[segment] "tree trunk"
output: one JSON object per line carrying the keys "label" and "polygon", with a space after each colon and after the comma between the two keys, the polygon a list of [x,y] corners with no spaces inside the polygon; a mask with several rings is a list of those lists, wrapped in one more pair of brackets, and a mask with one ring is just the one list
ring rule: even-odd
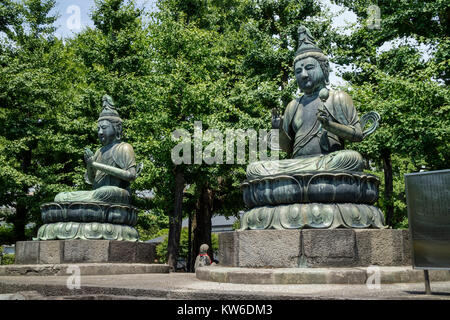
{"label": "tree trunk", "polygon": [[176,271],[177,262],[179,251],[179,247],[181,231],[182,221],[182,207],[184,186],[185,182],[183,169],[179,166],[175,166],[175,176],[174,199],[174,208],[172,214],[169,218],[169,224],[168,249],[168,258],[167,256],[168,264],[172,271]]}
{"label": "tree trunk", "polygon": [[391,154],[389,150],[383,150],[381,154],[383,162],[384,171],[385,187],[384,193],[386,213],[386,225],[391,226],[393,221],[394,209],[392,195],[393,197],[393,178],[391,158]]}
{"label": "tree trunk", "polygon": [[200,246],[203,244],[207,244],[209,247],[208,254],[212,261],[213,257],[213,254],[211,236],[212,225],[211,222],[213,207],[213,190],[209,188],[209,184],[205,184],[205,185],[202,189],[200,197],[197,203],[197,207],[195,211],[195,218],[193,224],[194,235],[193,238],[193,249],[192,247],[193,255],[192,255],[194,262],[199,252]]}
{"label": "tree trunk", "polygon": [[16,209],[15,215],[13,219],[14,231],[14,240],[15,242],[20,241],[24,241],[28,239],[26,239],[25,230],[27,214],[27,208],[21,201],[16,205],[15,209]]}
{"label": "tree trunk", "polygon": [[[25,229],[27,222],[27,213],[28,209],[27,204],[27,197],[30,197],[29,193],[30,187],[28,186],[22,186],[22,195],[18,197],[16,206],[15,207],[16,211],[13,219],[14,231],[14,241],[26,241]],[[30,146],[29,145],[29,149],[23,152],[22,155],[21,170],[24,174],[28,174],[31,166],[32,154],[32,149],[34,148],[34,144]]]}
{"label": "tree trunk", "polygon": [[192,272],[192,230],[192,214],[193,213],[189,212],[188,229],[188,253],[187,268],[187,272]]}

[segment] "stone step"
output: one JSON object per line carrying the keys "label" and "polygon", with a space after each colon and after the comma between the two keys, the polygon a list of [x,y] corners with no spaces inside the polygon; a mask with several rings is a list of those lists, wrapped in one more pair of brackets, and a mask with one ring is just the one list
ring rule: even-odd
{"label": "stone step", "polygon": [[0,266],[0,276],[65,276],[67,277],[75,274],[74,270],[79,271],[75,268],[79,268],[80,276],[89,275],[108,275],[131,274],[164,273],[169,273],[170,269],[167,264],[148,264],[126,263],[81,263],[77,264],[56,264],[10,265]]}
{"label": "stone step", "polygon": [[16,250],[15,263],[27,265],[32,264],[63,264],[86,263],[135,263],[154,264],[156,257],[156,244],[152,243],[106,240],[48,240],[46,241],[20,241],[16,243]]}
{"label": "stone step", "polygon": [[[380,266],[349,268],[276,268],[272,269],[254,268],[224,267],[211,266],[196,269],[196,277],[200,280],[225,283],[244,284],[264,284],[268,285],[289,284],[366,284],[373,286],[378,284],[409,283],[424,282],[424,270],[415,270],[411,267],[390,267]],[[450,270],[430,270],[430,281],[450,281]]]}

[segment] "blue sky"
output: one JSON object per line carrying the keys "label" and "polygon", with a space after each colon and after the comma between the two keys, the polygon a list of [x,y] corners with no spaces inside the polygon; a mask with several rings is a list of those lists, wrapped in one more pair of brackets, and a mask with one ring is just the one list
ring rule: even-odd
{"label": "blue sky", "polygon": [[[95,6],[94,0],[57,0],[55,10],[58,14],[59,18],[56,23],[57,29],[56,36],[67,38],[72,36],[87,27],[93,27],[93,23],[90,17],[90,13]],[[343,27],[356,22],[356,15],[344,9],[333,21],[333,27]],[[155,10],[155,4],[156,0],[136,0],[137,7],[142,7],[147,11]],[[332,71],[330,74],[330,81],[332,85],[341,85],[345,84],[343,80],[335,74],[338,69],[336,65],[331,64]],[[329,0],[318,0],[330,9],[334,13],[341,11],[343,8],[339,6],[331,4]]]}
{"label": "blue sky", "polygon": [[[56,33],[58,37],[70,37],[79,32],[84,28],[93,26],[93,23],[89,15],[92,10],[95,6],[94,0],[57,0],[55,10],[60,16],[56,23],[58,29]],[[155,0],[137,0],[136,2],[138,7],[143,7],[147,10],[152,10],[154,7]],[[72,17],[79,12],[80,22],[79,28],[74,23],[76,20]]]}
{"label": "blue sky", "polygon": [[[94,0],[57,0],[55,10],[60,16],[57,22],[57,36],[70,37],[79,32],[86,27],[92,27],[93,25],[89,15],[92,9],[95,5]],[[336,27],[340,27],[348,25],[350,23],[356,22],[356,17],[353,13],[346,11],[333,20],[333,25]],[[155,7],[155,0],[136,0],[138,7],[143,7],[147,10],[153,10]],[[343,8],[336,5],[332,5],[329,0],[319,0],[331,9],[332,12],[336,12]],[[79,28],[73,24],[73,15],[77,13],[74,9],[75,5],[75,10],[79,10],[80,23]]]}

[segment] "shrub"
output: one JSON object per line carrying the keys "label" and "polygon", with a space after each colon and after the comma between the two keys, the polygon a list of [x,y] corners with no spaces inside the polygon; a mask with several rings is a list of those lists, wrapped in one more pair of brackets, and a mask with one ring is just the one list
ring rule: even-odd
{"label": "shrub", "polygon": [[15,262],[15,255],[13,254],[6,254],[1,256],[1,265],[7,265],[14,264]]}

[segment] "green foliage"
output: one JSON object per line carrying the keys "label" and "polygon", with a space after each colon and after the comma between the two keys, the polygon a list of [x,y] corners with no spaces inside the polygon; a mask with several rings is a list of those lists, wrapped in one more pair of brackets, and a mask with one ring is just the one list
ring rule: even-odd
{"label": "green foliage", "polygon": [[39,206],[42,202],[51,200],[56,191],[73,189],[73,179],[77,172],[81,158],[72,156],[82,150],[86,129],[82,118],[77,118],[77,102],[73,95],[79,81],[77,69],[74,64],[70,50],[66,50],[63,42],[52,37],[56,17],[49,15],[55,1],[34,1],[30,0],[16,5],[16,17],[10,23],[9,30],[0,54],[0,118],[3,125],[0,130],[0,165],[2,169],[0,173],[0,204],[16,208],[15,214],[7,217],[7,222],[14,223],[16,240],[26,239],[25,226],[28,221],[40,222]]}
{"label": "green foliage", "polygon": [[[352,66],[352,71],[344,72],[343,77],[350,82],[348,87],[357,107],[361,113],[373,110],[377,111],[382,117],[380,128],[362,143],[350,146],[362,153],[368,159],[382,181],[379,204],[384,211],[393,204],[394,210],[391,221],[392,227],[407,227],[407,215],[404,188],[404,174],[418,171],[423,168],[430,170],[447,169],[450,165],[450,155],[448,147],[448,138],[450,131],[448,72],[449,57],[448,52],[448,35],[449,27],[448,12],[450,8],[449,3],[444,1],[415,1],[413,5],[404,1],[380,1],[376,3],[381,11],[381,29],[367,28],[367,8],[372,3],[362,0],[340,0],[334,2],[344,5],[357,14],[360,25],[354,28],[350,34],[337,36],[336,40],[339,44],[334,51],[334,60],[339,64]],[[392,198],[386,200],[384,182],[382,154],[391,158],[393,182]],[[383,52],[379,49],[388,41],[395,41],[393,46]],[[423,57],[418,45],[428,46],[428,57]]]}
{"label": "green foliage", "polygon": [[15,263],[15,255],[13,254],[3,254],[3,247],[0,246],[0,265],[10,265]]}
{"label": "green foliage", "polygon": [[[362,143],[348,146],[360,152],[370,161],[373,171],[382,181],[379,204],[382,209],[394,205],[393,227],[407,227],[403,175],[425,167],[431,170],[449,168],[450,107],[448,83],[449,47],[448,1],[415,1],[413,7],[406,1],[377,1],[382,13],[381,29],[368,29],[366,24],[368,0],[336,0],[356,13],[360,24],[345,36],[331,29],[331,14],[320,7],[317,1],[307,0],[290,1],[216,0],[194,1],[158,0],[158,11],[146,14],[131,0],[97,0],[91,15],[95,27],[85,29],[71,39],[63,41],[53,38],[55,17],[51,13],[55,0],[3,0],[0,4],[0,138],[0,206],[14,207],[16,214],[5,216],[4,220],[15,227],[0,227],[0,240],[9,243],[30,238],[35,229],[24,230],[29,221],[41,225],[39,205],[51,201],[58,192],[87,189],[84,179],[83,147],[95,149],[99,146],[95,133],[95,123],[99,115],[101,98],[106,92],[114,98],[124,121],[125,140],[133,145],[138,162],[144,162],[144,171],[132,185],[133,190],[153,191],[153,197],[134,196],[133,202],[140,210],[137,227],[143,241],[156,237],[168,226],[168,214],[174,211],[174,167],[170,152],[177,142],[171,140],[172,131],[182,128],[193,133],[194,121],[202,121],[203,131],[214,128],[224,132],[228,129],[268,129],[270,125],[270,109],[284,106],[297,94],[292,72],[293,51],[297,46],[297,27],[305,24],[319,41],[319,46],[339,64],[354,67],[342,75],[349,83],[348,89],[360,114],[374,110],[382,115],[381,127]],[[212,214],[233,215],[244,207],[240,186],[245,177],[245,165],[207,165],[203,163],[183,166],[186,182],[183,204],[184,216],[196,211],[205,188],[212,192]],[[393,166],[393,198],[385,199],[382,153],[390,154]],[[187,230],[182,230],[180,256],[187,256]],[[385,52],[379,52],[384,43],[396,39],[400,44]],[[424,59],[415,43],[428,46],[430,59]],[[165,260],[167,249],[160,245],[159,256]]]}
{"label": "green foliage", "polygon": [[161,230],[167,227],[168,223],[168,219],[167,215],[161,214],[156,214],[152,212],[147,211],[146,213],[141,211],[138,216],[138,221],[136,227],[139,233],[139,241],[145,241],[150,240],[157,237],[161,235]]}
{"label": "green foliage", "polygon": [[[173,165],[169,152],[175,144],[171,139],[171,131],[181,128],[193,133],[194,121],[202,121],[203,132],[211,128],[217,129],[224,133],[228,129],[270,129],[270,110],[283,102],[286,106],[296,90],[295,81],[292,81],[291,69],[293,50],[297,45],[297,29],[300,21],[310,27],[319,37],[324,48],[329,49],[331,44],[330,19],[314,1],[204,1],[201,6],[195,1],[158,0],[158,11],[151,15],[153,19],[148,27],[153,53],[152,68],[154,72],[149,79],[148,87],[155,91],[151,98],[159,116],[137,121],[156,137],[147,139],[153,160],[152,169],[158,178],[155,202],[166,205],[166,211],[171,212],[173,183]],[[183,167],[187,183],[191,187],[184,206],[185,213],[195,208],[206,186],[214,194],[214,214],[233,215],[244,207],[239,185],[245,178],[245,165],[193,165]]]}
{"label": "green foliage", "polygon": [[1,265],[10,265],[15,263],[15,255],[13,254],[6,254],[1,256]]}
{"label": "green foliage", "polygon": [[10,245],[14,243],[14,230],[12,225],[4,225],[0,226],[0,245],[6,244]]}

